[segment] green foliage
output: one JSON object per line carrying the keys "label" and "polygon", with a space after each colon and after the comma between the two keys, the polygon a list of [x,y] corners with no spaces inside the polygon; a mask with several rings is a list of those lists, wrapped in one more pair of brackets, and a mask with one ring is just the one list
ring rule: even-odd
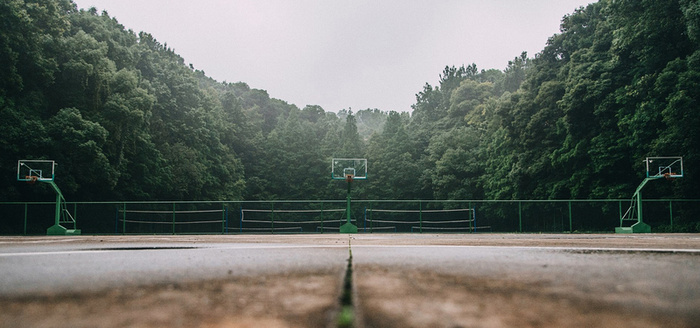
{"label": "green foliage", "polygon": [[[700,167],[700,114],[700,5],[695,0],[603,0],[578,9],[562,19],[561,32],[548,39],[546,47],[531,59],[524,52],[510,60],[505,70],[478,70],[476,65],[444,67],[437,85],[425,84],[417,94],[412,113],[384,112],[378,109],[330,113],[313,104],[300,109],[244,83],[219,83],[185,63],[184,59],[146,32],[136,34],[105,13],[78,9],[70,0],[0,0],[0,196],[2,200],[36,199],[38,190],[18,186],[14,179],[15,160],[49,158],[59,161],[57,180],[70,200],[110,199],[211,200],[233,199],[343,199],[345,186],[329,178],[331,157],[367,157],[369,162],[369,179],[353,186],[354,197],[382,199],[545,199],[629,197],[642,175],[640,160],[647,156],[682,155],[685,161],[686,177],[670,183],[658,183],[646,196],[700,198],[700,184],[694,168]],[[694,231],[697,218],[687,217],[672,229]]]}

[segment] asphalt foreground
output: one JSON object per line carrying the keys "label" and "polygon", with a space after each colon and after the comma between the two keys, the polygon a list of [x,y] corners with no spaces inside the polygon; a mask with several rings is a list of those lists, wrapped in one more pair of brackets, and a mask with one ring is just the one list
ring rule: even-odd
{"label": "asphalt foreground", "polygon": [[116,236],[0,237],[0,327],[331,327],[346,326],[365,327],[700,327],[700,235],[660,234],[626,235],[604,234],[332,234],[322,235]]}

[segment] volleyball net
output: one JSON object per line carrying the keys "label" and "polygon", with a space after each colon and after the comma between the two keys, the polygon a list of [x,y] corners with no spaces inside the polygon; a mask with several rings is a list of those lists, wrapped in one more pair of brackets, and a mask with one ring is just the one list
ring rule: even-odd
{"label": "volleyball net", "polygon": [[228,220],[228,207],[221,204],[159,204],[124,204],[116,208],[115,232],[122,233],[149,234],[186,234],[225,233]]}
{"label": "volleyball net", "polygon": [[365,231],[372,232],[438,232],[451,233],[489,231],[491,226],[477,226],[476,212],[475,208],[431,209],[407,209],[385,208],[367,208],[365,216]]}
{"label": "volleyball net", "polygon": [[[350,217],[360,233],[401,233],[422,232],[426,233],[513,232],[610,232],[619,226],[630,199],[617,199],[577,200],[573,199],[545,200],[352,200]],[[67,202],[66,205],[84,234],[188,234],[297,232],[306,233],[339,232],[339,225],[346,223],[345,200],[273,200],[269,201],[127,201]],[[55,202],[0,202],[0,212],[3,216],[3,225],[0,229],[2,235],[41,235],[46,233],[46,227],[54,224]],[[700,212],[700,199],[643,199],[646,223],[659,231],[680,231],[684,226],[676,224],[688,217],[697,217]]]}
{"label": "volleyball net", "polygon": [[[116,207],[115,233],[150,234],[196,234],[219,233],[312,233],[339,232],[340,226],[347,222],[347,210],[342,202],[237,202],[225,203],[126,203]],[[439,204],[430,204],[423,209],[424,204],[402,203],[360,203],[351,207],[351,222],[357,226],[359,232],[374,233],[418,233],[422,232],[441,233],[466,233],[491,231],[491,226],[485,224],[488,220],[477,220],[477,212],[474,207],[460,206],[453,208],[445,208]]]}
{"label": "volleyball net", "polygon": [[346,220],[346,208],[303,208],[297,207],[275,208],[240,208],[239,228],[230,227],[229,232],[254,233],[309,233],[338,232],[340,227]]}

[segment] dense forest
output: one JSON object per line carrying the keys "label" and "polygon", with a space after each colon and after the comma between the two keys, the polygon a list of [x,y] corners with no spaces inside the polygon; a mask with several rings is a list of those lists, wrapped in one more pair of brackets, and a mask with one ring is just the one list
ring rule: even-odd
{"label": "dense forest", "polygon": [[700,126],[700,3],[696,0],[602,0],[563,17],[559,33],[551,37],[543,50],[531,57],[526,52],[516,56],[501,70],[479,70],[476,65],[448,66],[439,74],[439,84],[419,86],[411,113],[370,109],[330,112],[311,104],[302,109],[245,84],[214,81],[150,34],[125,29],[117,19],[95,9],[80,10],[69,0],[0,0],[0,201],[50,199],[52,193],[14,181],[17,159],[55,159],[59,164],[56,180],[69,200],[207,200],[342,199],[346,189],[330,178],[331,157],[367,157],[369,164],[369,180],[356,184],[357,197],[368,199],[550,199],[629,198],[645,174],[641,161],[647,156],[683,155],[687,177],[649,189],[648,197],[700,198]]}

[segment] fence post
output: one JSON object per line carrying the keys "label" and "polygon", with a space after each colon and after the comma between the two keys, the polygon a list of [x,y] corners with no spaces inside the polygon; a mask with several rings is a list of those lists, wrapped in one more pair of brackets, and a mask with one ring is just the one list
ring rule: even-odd
{"label": "fence post", "polygon": [[[468,218],[470,229],[470,233],[474,232],[476,226],[475,217],[475,212],[473,216],[472,215],[473,211],[472,204],[471,202],[468,202]],[[474,221],[472,225],[472,220]]]}
{"label": "fence post", "polygon": [[522,202],[518,201],[518,221],[519,231],[522,232],[523,232],[523,206]]}
{"label": "fence post", "polygon": [[172,208],[172,234],[175,235],[175,229],[176,231],[175,224],[176,220],[175,215],[176,209],[176,205],[177,204],[173,203]]}
{"label": "fence post", "polygon": [[669,200],[669,205],[670,223],[671,231],[669,232],[673,232],[673,213],[672,204],[672,200]]}
{"label": "fence post", "polygon": [[422,233],[422,201],[419,201],[419,232]]}
{"label": "fence post", "polygon": [[271,205],[271,233],[274,234],[274,202],[272,202]]}
{"label": "fence post", "polygon": [[622,210],[622,201],[620,200],[618,200],[619,213],[619,217],[620,223],[619,221],[619,226],[622,227],[622,221],[623,217]]}
{"label": "fence post", "polygon": [[126,203],[123,203],[123,228],[122,233],[125,234],[126,234]]}
{"label": "fence post", "polygon": [[518,201],[518,205],[519,223],[519,232],[523,233],[522,226],[522,202],[520,201]]}
{"label": "fence post", "polygon": [[362,232],[367,232],[367,206],[365,206],[365,215],[362,221]]}
{"label": "fence post", "polygon": [[222,203],[222,234],[224,234],[227,232],[228,228],[228,208],[226,205],[226,203]]}
{"label": "fence post", "polygon": [[369,203],[370,211],[370,233],[373,233],[373,215],[372,206],[372,202]]}
{"label": "fence post", "polygon": [[24,235],[27,235],[27,221],[28,207],[28,203],[25,203],[24,206],[24,227],[23,231]]}
{"label": "fence post", "polygon": [[572,204],[570,200],[568,201],[569,219],[570,233],[573,232],[572,223]]}
{"label": "fence post", "polygon": [[321,205],[321,232],[323,235],[324,231],[324,203],[322,200]]}

